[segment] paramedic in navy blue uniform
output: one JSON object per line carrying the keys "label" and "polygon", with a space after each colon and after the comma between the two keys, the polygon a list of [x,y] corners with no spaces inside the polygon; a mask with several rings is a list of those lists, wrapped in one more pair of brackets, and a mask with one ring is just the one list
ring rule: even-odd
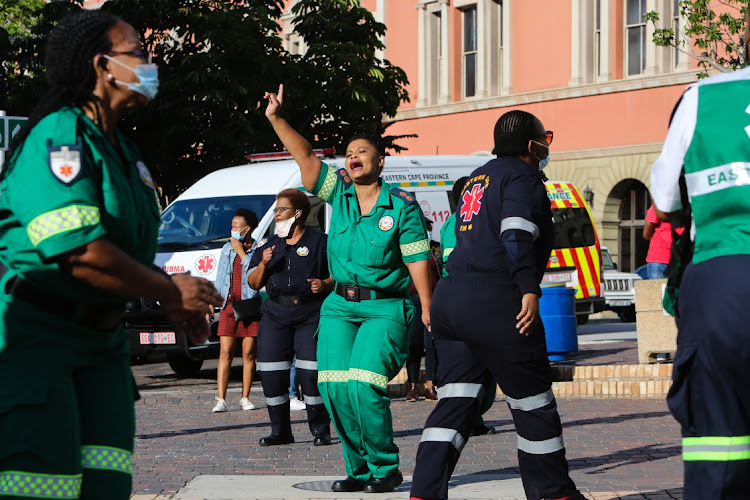
{"label": "paramedic in navy blue uniform", "polygon": [[315,335],[318,326],[320,309],[323,300],[333,288],[333,280],[330,276],[327,261],[327,238],[324,233],[304,226],[311,209],[310,202],[302,191],[291,188],[278,193],[275,211],[276,235],[266,240],[261,240],[250,264],[258,267],[247,277],[251,288],[259,289],[265,286],[270,299],[263,302],[258,344],[257,363],[271,422],[271,435],[260,439],[260,445],[265,446],[294,443],[294,438],[291,431],[289,392],[291,364],[296,353],[296,369],[306,405],[308,424],[316,446],[331,444],[330,420],[317,386],[317,342]]}
{"label": "paramedic in navy blue uniform", "polygon": [[510,407],[517,433],[519,465],[526,496],[530,499],[582,499],[569,475],[560,422],[553,394],[543,326],[539,317],[540,284],[553,244],[554,236],[551,209],[539,169],[547,164],[552,136],[537,118],[526,112],[515,110],[501,116],[494,129],[495,153],[498,157],[473,172],[465,186],[457,209],[456,246],[447,263],[448,276],[439,281],[430,310],[436,357],[436,380],[439,402],[426,422],[418,450],[411,494],[414,498],[446,499],[449,481],[464,445],[468,439],[483,396],[483,384],[494,375],[505,395]]}

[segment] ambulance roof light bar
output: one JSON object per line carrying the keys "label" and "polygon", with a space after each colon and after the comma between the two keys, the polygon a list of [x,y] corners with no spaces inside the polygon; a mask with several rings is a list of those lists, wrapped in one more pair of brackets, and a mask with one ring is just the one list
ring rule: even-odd
{"label": "ambulance roof light bar", "polygon": [[[293,159],[292,155],[287,151],[278,152],[260,153],[247,155],[245,158],[251,162],[258,162],[285,159]],[[313,152],[317,157],[330,157],[334,156],[336,152],[335,148],[324,148],[320,149],[314,149]]]}

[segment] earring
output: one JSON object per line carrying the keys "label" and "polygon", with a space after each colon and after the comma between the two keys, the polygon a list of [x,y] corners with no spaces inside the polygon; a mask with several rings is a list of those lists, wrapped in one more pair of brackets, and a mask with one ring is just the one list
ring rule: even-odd
{"label": "earring", "polygon": [[110,72],[107,76],[107,79],[111,81],[115,78],[113,76]]}

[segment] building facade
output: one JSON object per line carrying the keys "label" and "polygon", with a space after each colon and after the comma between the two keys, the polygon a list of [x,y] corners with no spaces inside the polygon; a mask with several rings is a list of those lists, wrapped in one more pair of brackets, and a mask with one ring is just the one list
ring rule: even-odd
{"label": "building facade", "polygon": [[[523,109],[536,115],[555,133],[550,163],[545,171],[550,179],[571,181],[593,194],[592,209],[603,244],[609,248],[621,270],[631,271],[644,263],[648,244],[641,236],[649,203],[650,167],[657,157],[667,131],[670,114],[686,85],[697,80],[697,71],[688,56],[672,49],[660,48],[651,43],[653,28],[642,20],[646,11],[659,11],[661,26],[685,27],[675,0],[360,0],[388,28],[383,57],[407,71],[410,102],[401,105],[388,134],[418,134],[417,138],[400,140],[400,144],[409,148],[405,154],[478,154],[491,152],[493,126],[499,116],[510,109]],[[290,51],[305,50],[285,22],[285,43]]]}

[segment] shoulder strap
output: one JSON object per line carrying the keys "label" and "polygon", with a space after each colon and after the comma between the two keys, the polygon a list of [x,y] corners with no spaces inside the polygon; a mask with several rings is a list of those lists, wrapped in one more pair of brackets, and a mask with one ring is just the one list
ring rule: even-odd
{"label": "shoulder strap", "polygon": [[415,196],[408,192],[398,187],[392,187],[390,191],[391,195],[392,195],[401,200],[408,205],[412,204],[416,201]]}
{"label": "shoulder strap", "polygon": [[341,179],[341,180],[347,187],[351,185],[352,181],[347,172],[345,168],[341,168],[337,169],[337,174]]}

